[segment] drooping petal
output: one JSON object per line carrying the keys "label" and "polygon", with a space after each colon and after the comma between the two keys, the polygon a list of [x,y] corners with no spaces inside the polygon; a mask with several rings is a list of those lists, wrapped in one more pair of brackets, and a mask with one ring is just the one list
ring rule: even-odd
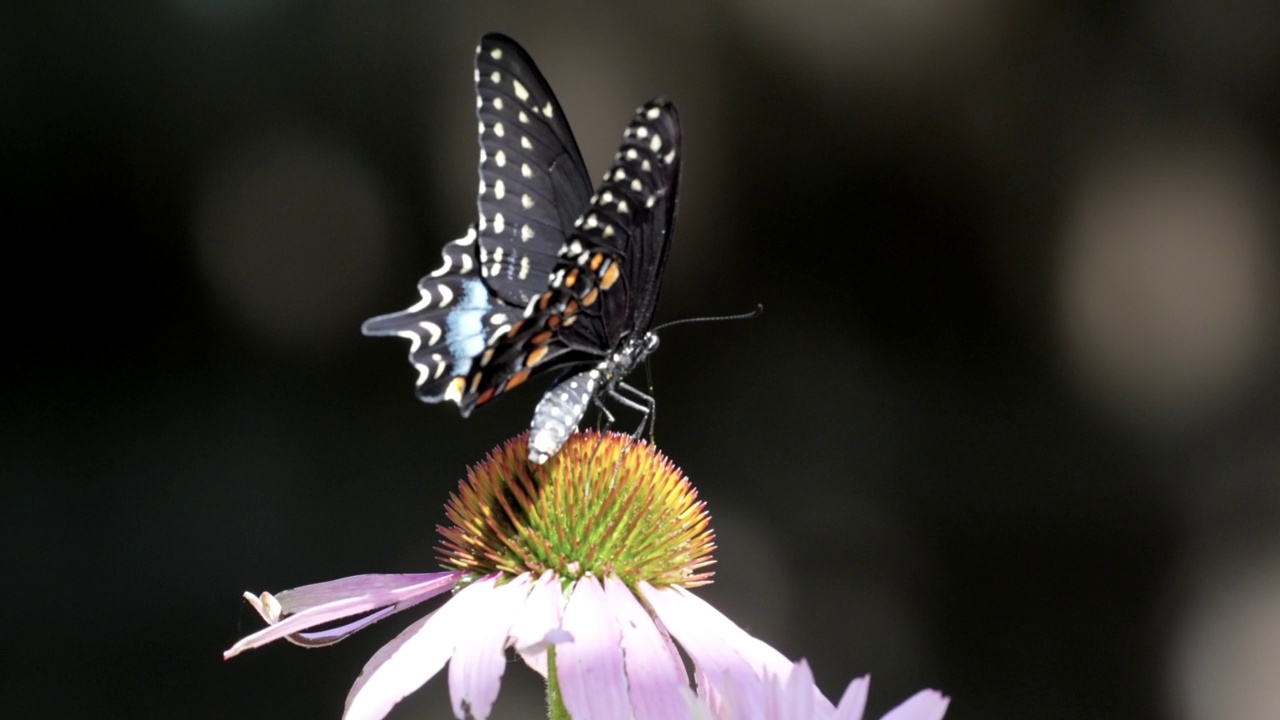
{"label": "drooping petal", "polygon": [[467,623],[475,621],[468,610],[476,605],[484,606],[487,594],[494,592],[497,577],[491,576],[477,581],[460,591],[433,614],[415,623],[378,651],[365,666],[348,695],[344,718],[351,720],[378,720],[386,715],[395,704],[422,685],[439,671],[453,654],[459,635],[473,630]]}
{"label": "drooping petal", "polygon": [[[710,665],[705,668],[706,676],[717,690],[724,691],[716,685],[727,673],[738,686],[738,697],[757,708],[762,700],[756,696],[762,677],[788,678],[792,670],[792,663],[777,650],[749,634],[712,606],[678,585],[660,590],[641,582],[641,592],[697,665],[701,662],[691,644],[696,643]],[[814,685],[812,689],[815,717],[833,717],[834,707]],[[739,676],[741,669],[731,658],[734,654],[746,662],[752,674],[751,682],[746,676]],[[684,632],[689,635],[688,640],[678,631],[667,613],[682,618]]]}
{"label": "drooping petal", "polygon": [[627,695],[621,644],[621,630],[609,607],[600,581],[588,575],[575,584],[565,609],[563,628],[573,635],[574,641],[557,646],[556,665],[562,697],[570,716],[576,720],[610,720],[629,717],[630,711]]}
{"label": "drooping petal", "polygon": [[700,718],[704,715],[711,718],[732,718],[732,712],[723,696],[710,681],[702,668],[695,665],[695,670],[694,674],[700,708],[706,708],[706,713],[695,715]]}
{"label": "drooping petal", "polygon": [[688,674],[675,646],[627,586],[616,575],[605,579],[604,590],[607,605],[617,619],[621,632],[621,643],[632,711],[636,720],[666,720],[688,716],[687,710],[679,688],[688,688]]}
{"label": "drooping petal", "polygon": [[506,664],[505,647],[509,630],[520,606],[526,599],[531,579],[528,574],[522,574],[491,592],[480,596],[468,611],[474,620],[468,623],[468,631],[458,634],[455,652],[449,666],[449,686],[455,715],[460,718],[487,718],[498,695],[502,675]]}
{"label": "drooping petal", "polygon": [[519,610],[509,632],[514,647],[527,664],[545,678],[547,674],[547,649],[555,645],[573,640],[561,627],[565,601],[558,578],[549,570],[534,581],[523,606]]}
{"label": "drooping petal", "polygon": [[[303,631],[318,625],[354,615],[393,606],[396,612],[454,588],[461,576],[460,572],[444,572],[406,575],[361,575],[302,587],[282,592],[272,598],[275,603],[254,604],[269,623],[275,615],[279,621],[240,640],[224,653],[224,659],[228,659],[244,651]],[[346,633],[328,640],[332,643],[391,613],[379,613],[373,620],[362,619],[345,628]],[[271,613],[263,610],[273,605],[279,608]]]}
{"label": "drooping petal", "polygon": [[922,690],[883,716],[882,720],[941,720],[944,716],[949,704],[949,698],[934,690]]}
{"label": "drooping petal", "polygon": [[800,718],[830,719],[834,712],[829,712],[824,715],[821,711],[815,713],[815,684],[812,672],[806,660],[802,659],[793,664],[789,674],[785,679],[769,684],[774,690],[773,706],[777,708],[777,717],[781,719]]}
{"label": "drooping petal", "polygon": [[705,690],[702,694],[715,703],[726,697],[729,686],[733,686],[735,698],[741,698],[749,707],[763,707],[763,693],[759,677],[752,666],[718,628],[719,623],[708,614],[720,615],[714,609],[687,593],[677,592],[679,588],[670,587],[658,589],[641,582],[640,592],[666,627],[693,660],[696,667],[701,672],[700,685],[703,677],[719,698]]}
{"label": "drooping petal", "polygon": [[840,700],[836,711],[835,720],[862,720],[865,708],[869,687],[869,676],[862,676],[851,681]]}
{"label": "drooping petal", "polygon": [[423,592],[425,587],[430,587],[436,582],[437,592],[451,588],[461,574],[457,571],[445,572],[405,574],[368,574],[352,576],[324,582],[301,586],[275,594],[285,616],[296,614],[311,607],[330,603],[349,598],[366,597],[382,605],[388,605]]}

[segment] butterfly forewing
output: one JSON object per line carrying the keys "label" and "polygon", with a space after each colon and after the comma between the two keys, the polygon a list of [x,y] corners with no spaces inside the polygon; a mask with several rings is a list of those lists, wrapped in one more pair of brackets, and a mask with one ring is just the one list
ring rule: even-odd
{"label": "butterfly forewing", "polygon": [[555,254],[590,194],[590,181],[564,113],[551,90],[529,56],[518,44],[502,35],[485,35],[477,49],[475,77],[480,151],[478,204],[479,256],[480,273],[498,297],[523,307],[545,289],[545,282],[556,260]]}
{"label": "butterfly forewing", "polygon": [[669,101],[659,98],[639,107],[624,133],[623,141],[612,163],[558,255],[548,291],[556,298],[550,306],[567,306],[566,320],[573,319],[562,335],[571,347],[613,350],[626,335],[646,332],[651,322],[669,249],[676,205],[680,160],[680,130],[677,112]]}

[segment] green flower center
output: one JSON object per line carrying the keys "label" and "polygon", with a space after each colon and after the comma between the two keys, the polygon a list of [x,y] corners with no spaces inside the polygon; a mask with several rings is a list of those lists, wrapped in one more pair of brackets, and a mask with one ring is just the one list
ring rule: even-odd
{"label": "green flower center", "polygon": [[537,575],[549,569],[566,581],[591,573],[599,578],[613,573],[633,588],[641,579],[653,585],[693,587],[710,583],[714,537],[704,505],[684,475],[652,446],[623,434],[575,433],[555,457],[540,467],[528,461],[526,436],[518,436],[492,451],[487,459],[471,469],[447,505],[447,514],[453,526],[438,528],[443,539],[437,550],[445,565],[481,576],[496,572],[512,576],[527,572]]}

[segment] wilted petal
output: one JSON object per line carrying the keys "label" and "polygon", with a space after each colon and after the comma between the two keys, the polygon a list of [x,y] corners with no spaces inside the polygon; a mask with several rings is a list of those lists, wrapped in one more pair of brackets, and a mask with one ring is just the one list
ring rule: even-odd
{"label": "wilted petal", "polygon": [[448,572],[404,574],[367,574],[307,585],[283,591],[275,595],[285,616],[292,615],[315,606],[336,602],[348,598],[365,597],[381,605],[389,605],[413,596],[434,590],[433,595],[454,586],[463,573],[452,571]]}
{"label": "wilted petal", "polygon": [[684,717],[688,714],[679,689],[688,687],[688,676],[678,652],[673,644],[627,586],[616,575],[605,579],[604,590],[608,606],[618,621],[632,711],[636,720],[656,719],[661,720]]}
{"label": "wilted petal", "polygon": [[557,646],[556,668],[565,707],[574,720],[610,720],[629,717],[630,711],[627,695],[621,644],[621,629],[607,606],[604,591],[599,581],[593,577],[586,577],[577,581],[565,607],[563,628],[573,635],[574,641]]}
{"label": "wilted petal", "polygon": [[449,666],[449,685],[455,715],[460,718],[487,718],[499,693],[500,681],[506,664],[505,646],[511,624],[528,593],[530,582],[530,575],[522,574],[511,581],[475,599],[477,603],[467,611],[477,620],[469,624],[468,631],[458,635],[455,652]]}
{"label": "wilted petal", "polygon": [[864,713],[869,687],[869,676],[862,676],[851,681],[840,700],[835,715],[835,720],[861,720]]}
{"label": "wilted petal", "polygon": [[[273,597],[280,611],[267,613],[255,603],[263,617],[270,622],[269,614],[288,615],[278,622],[242,639],[224,653],[225,660],[242,652],[334,620],[391,606],[399,611],[453,588],[461,576],[458,572],[394,575],[360,575],[284,591]],[[327,641],[332,642],[391,613],[382,613],[371,619],[362,619],[343,629],[346,633]]]}
{"label": "wilted petal", "polygon": [[366,665],[348,695],[344,717],[353,720],[380,720],[405,696],[417,689],[438,672],[453,654],[458,636],[473,629],[471,625],[475,620],[470,611],[472,607],[486,604],[486,595],[495,591],[496,577],[489,577],[473,583],[459,592],[433,614],[415,623],[376,653]]}
{"label": "wilted petal", "polygon": [[949,704],[949,698],[934,690],[922,690],[885,715],[881,720],[942,720]]}
{"label": "wilted petal", "polygon": [[573,640],[561,627],[565,600],[557,577],[549,571],[534,581],[524,604],[519,610],[510,630],[510,635],[514,647],[527,664],[545,678],[547,674],[547,649],[554,645]]}

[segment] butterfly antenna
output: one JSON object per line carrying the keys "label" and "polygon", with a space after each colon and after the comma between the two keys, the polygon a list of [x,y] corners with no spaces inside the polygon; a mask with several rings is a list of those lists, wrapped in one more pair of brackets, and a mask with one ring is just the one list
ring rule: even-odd
{"label": "butterfly antenna", "polygon": [[746,320],[753,319],[762,314],[763,310],[763,304],[758,304],[752,311],[738,314],[718,316],[708,316],[683,319],[669,322],[652,329],[652,332],[657,332],[664,329],[678,325],[693,323]]}

